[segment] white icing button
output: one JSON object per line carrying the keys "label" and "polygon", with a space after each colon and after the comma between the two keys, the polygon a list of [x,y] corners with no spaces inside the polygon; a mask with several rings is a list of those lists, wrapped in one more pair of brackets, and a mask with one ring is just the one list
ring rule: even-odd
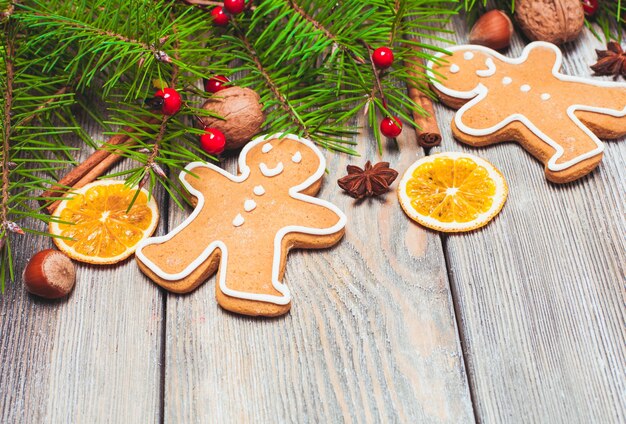
{"label": "white icing button", "polygon": [[255,186],[253,190],[254,194],[258,196],[263,196],[261,195],[265,194],[265,190],[263,186],[261,185],[257,185],[259,186]]}
{"label": "white icing button", "polygon": [[504,85],[508,85],[512,83],[512,78],[508,77],[504,77],[502,80],[502,84]]}
{"label": "white icing button", "polygon": [[260,163],[259,167],[262,174],[267,177],[273,177],[279,175],[283,170],[283,166],[282,162],[280,162],[273,168],[268,168],[268,166],[264,163]]}
{"label": "white icing button", "polygon": [[450,72],[453,73],[458,73],[460,71],[460,67],[458,65],[454,64],[453,63],[450,67]]}
{"label": "white icing button", "polygon": [[546,101],[550,99],[551,97],[551,95],[547,93],[543,93],[541,96],[541,99],[544,101]]}
{"label": "white icing button", "polygon": [[262,152],[264,153],[268,153],[273,147],[270,143],[266,143],[262,148]]}
{"label": "white icing button", "polygon": [[244,222],[244,219],[242,215],[240,214],[238,214],[234,219],[232,222],[232,224],[233,226],[237,227],[241,226]]}
{"label": "white icing button", "polygon": [[302,156],[300,152],[298,151],[293,155],[292,160],[295,163],[300,163],[302,160]]}
{"label": "white icing button", "polygon": [[255,201],[250,199],[246,199],[244,203],[244,209],[246,212],[250,212],[255,209],[257,205]]}
{"label": "white icing button", "polygon": [[525,84],[521,86],[520,89],[523,92],[529,92],[531,89],[530,85],[526,84]]}
{"label": "white icing button", "polygon": [[465,52],[464,55],[464,59],[466,60],[470,60],[474,58],[474,54],[471,52]]}

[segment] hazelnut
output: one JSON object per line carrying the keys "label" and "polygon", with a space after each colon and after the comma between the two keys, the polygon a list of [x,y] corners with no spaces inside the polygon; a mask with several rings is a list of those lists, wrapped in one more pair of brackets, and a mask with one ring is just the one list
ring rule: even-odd
{"label": "hazelnut", "polygon": [[511,21],[507,14],[499,10],[491,10],[480,17],[474,25],[469,35],[469,40],[471,44],[482,45],[496,50],[503,49],[509,46],[512,34],[514,29]]}
{"label": "hazelnut", "polygon": [[201,118],[205,127],[215,128],[221,131],[224,135],[226,139],[226,143],[225,150],[231,150],[241,147],[251,140],[260,130],[265,119],[260,102],[260,96],[254,91],[250,89],[235,86],[221,90],[205,102],[203,109],[210,111],[224,119],[215,118],[206,116]]}
{"label": "hazelnut", "polygon": [[50,299],[56,299],[67,295],[73,289],[75,282],[75,267],[71,260],[64,254],[54,249],[48,249],[36,253],[30,260],[26,266],[23,273],[23,279],[26,289],[31,293],[38,296]]}
{"label": "hazelnut", "polygon": [[514,17],[520,28],[529,39],[533,41],[547,41],[558,45],[576,39],[581,32],[584,26],[584,12],[582,4],[580,0],[517,0],[515,6],[515,12]]}

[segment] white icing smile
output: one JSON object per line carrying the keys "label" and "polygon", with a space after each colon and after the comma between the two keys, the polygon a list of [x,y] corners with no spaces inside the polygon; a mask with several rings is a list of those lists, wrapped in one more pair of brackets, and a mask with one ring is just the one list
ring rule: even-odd
{"label": "white icing smile", "polygon": [[257,185],[259,186],[255,186],[253,190],[254,194],[258,196],[261,196],[265,194],[265,190],[263,186],[261,185]]}
{"label": "white icing smile", "polygon": [[293,155],[292,160],[295,163],[300,163],[302,160],[302,156],[300,152],[301,151],[298,151]]}
{"label": "white icing smile", "polygon": [[256,208],[257,206],[256,202],[254,200],[248,199],[244,201],[244,209],[246,212],[250,212]]}
{"label": "white icing smile", "polygon": [[279,175],[283,170],[283,166],[282,162],[279,162],[274,168],[270,168],[264,163],[260,163],[259,167],[262,174],[267,177],[273,177]]}
{"label": "white icing smile", "polygon": [[267,143],[263,145],[262,150],[263,153],[267,153],[272,150],[273,146],[272,147],[271,143]]}
{"label": "white icing smile", "polygon": [[476,74],[481,77],[488,77],[493,76],[496,72],[496,66],[494,62],[491,58],[487,58],[485,62],[487,69],[483,70],[478,70],[477,69]]}

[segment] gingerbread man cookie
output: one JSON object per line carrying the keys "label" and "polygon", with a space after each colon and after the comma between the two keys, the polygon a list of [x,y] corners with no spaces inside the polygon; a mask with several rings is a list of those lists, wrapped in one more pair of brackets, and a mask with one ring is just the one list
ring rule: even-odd
{"label": "gingerbread man cookie", "polygon": [[515,59],[508,58],[486,47],[470,45],[453,47],[451,56],[438,55],[442,60],[428,62],[428,75],[436,92],[444,103],[458,110],[452,124],[454,136],[461,141],[474,146],[482,146],[504,141],[517,141],[530,153],[544,163],[546,177],[553,182],[566,183],[590,173],[601,161],[604,147],[599,138],[614,139],[626,135],[626,84],[567,76],[559,72],[562,62],[562,53],[555,45],[544,42],[533,42],[526,47],[520,57]]}
{"label": "gingerbread man cookie", "polygon": [[320,189],[325,169],[325,160],[318,148],[311,142],[291,135],[278,135],[257,138],[244,147],[239,158],[239,175],[233,175],[214,165],[196,162],[189,164],[180,175],[182,183],[195,199],[196,205],[192,214],[180,225],[165,236],[149,238],[141,242],[136,253],[137,261],[142,271],[159,285],[173,292],[182,293],[191,291],[207,280],[219,267],[216,288],[217,301],[223,308],[237,313],[256,316],[279,316],[289,311],[291,302],[290,289],[282,282],[288,250],[293,247],[313,249],[330,247],[338,242],[344,234],[346,217],[335,205],[314,197]]}

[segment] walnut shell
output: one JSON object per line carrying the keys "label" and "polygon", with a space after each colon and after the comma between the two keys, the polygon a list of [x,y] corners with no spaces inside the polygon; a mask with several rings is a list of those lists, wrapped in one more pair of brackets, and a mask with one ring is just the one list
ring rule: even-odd
{"label": "walnut shell", "polygon": [[558,45],[573,40],[578,37],[584,26],[584,13],[581,0],[518,0],[515,5],[515,19],[520,28],[529,39],[533,41],[537,40],[550,42]]}
{"label": "walnut shell", "polygon": [[204,103],[203,109],[208,110],[223,118],[201,117],[205,127],[217,128],[225,135],[226,141],[225,149],[230,150],[240,148],[252,139],[260,130],[265,119],[260,102],[260,97],[254,90],[234,86],[222,90],[218,92]]}

